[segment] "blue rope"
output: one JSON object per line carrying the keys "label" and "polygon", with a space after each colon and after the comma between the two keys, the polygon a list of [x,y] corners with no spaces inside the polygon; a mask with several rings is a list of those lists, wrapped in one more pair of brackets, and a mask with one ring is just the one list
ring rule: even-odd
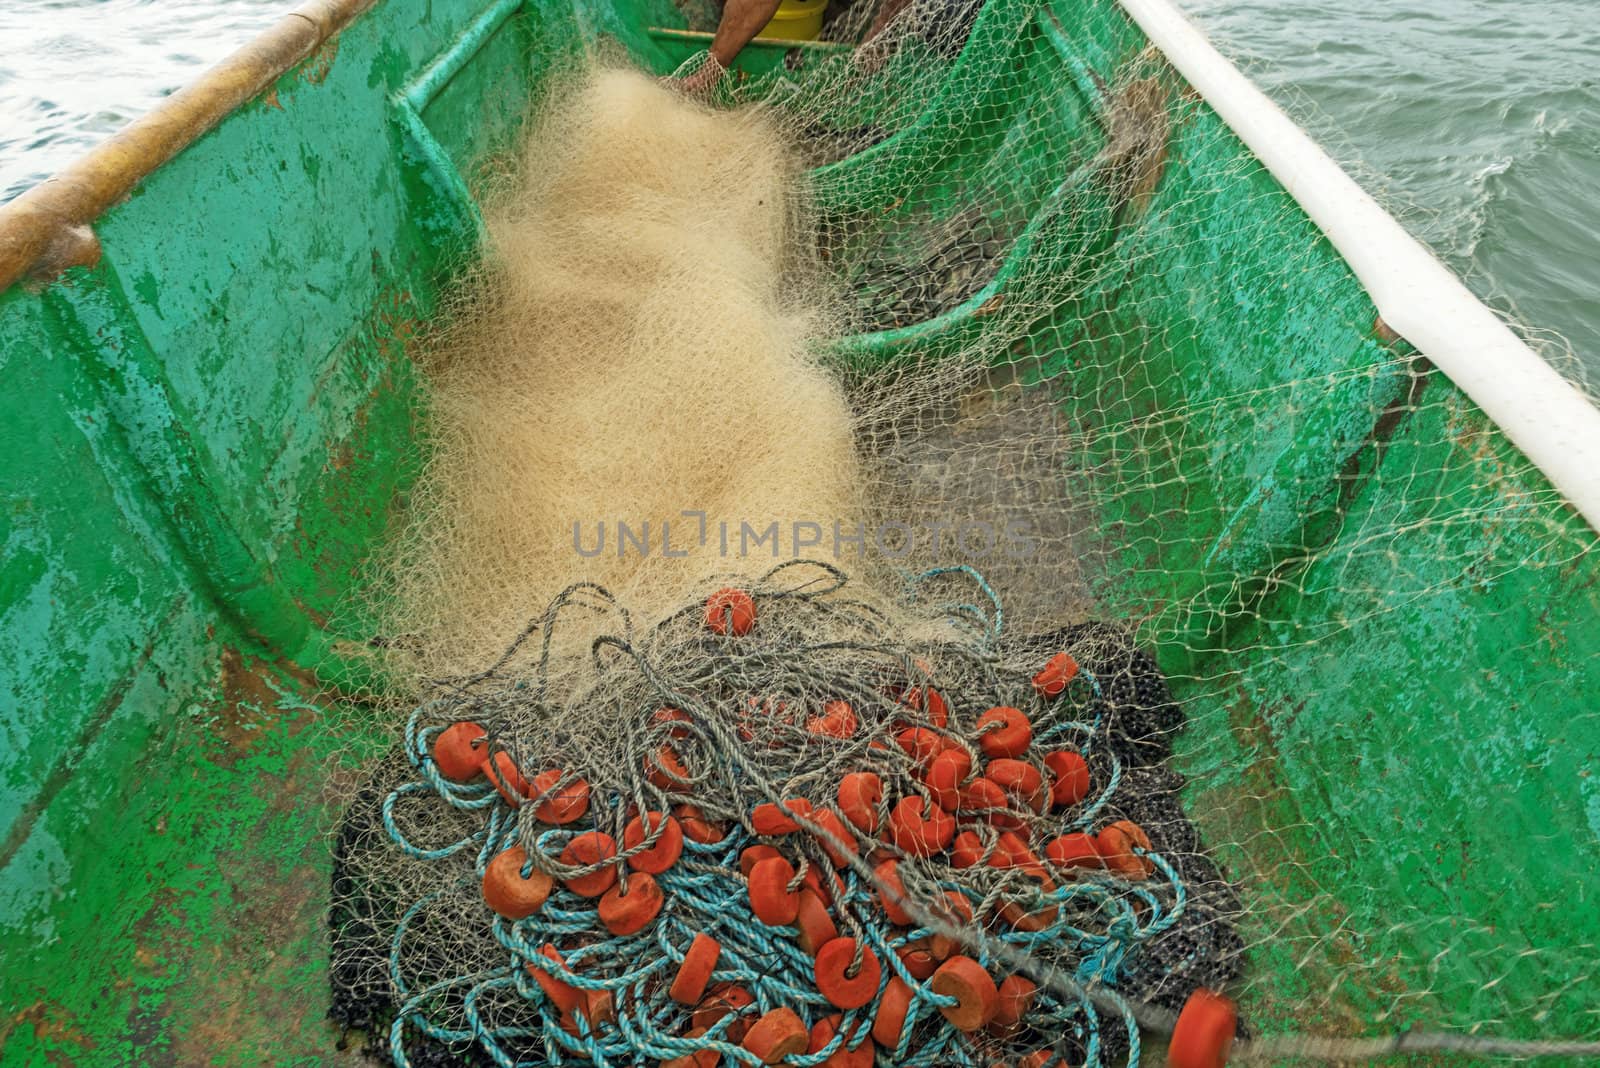
{"label": "blue rope", "polygon": [[909,579],[908,585],[913,596],[924,582],[944,575],[959,574],[971,579],[987,597],[993,608],[992,617],[977,606],[964,604],[944,605],[944,610],[958,616],[969,613],[977,618],[987,646],[1000,636],[1004,620],[1002,603],[1000,597],[984,577],[975,569],[967,565],[953,565],[929,569]]}
{"label": "blue rope", "polygon": [[[790,1007],[809,1025],[835,1011],[815,987],[812,958],[797,946],[794,926],[768,927],[753,915],[738,867],[740,851],[760,840],[746,827],[732,823],[722,841],[704,844],[685,837],[681,862],[654,877],[670,904],[654,923],[635,935],[614,936],[600,923],[594,902],[558,885],[539,912],[514,922],[494,916],[488,926],[502,957],[496,967],[442,979],[412,993],[405,980],[401,950],[414,923],[445,890],[414,902],[395,924],[387,964],[398,1007],[389,1035],[395,1065],[409,1068],[402,1041],[407,1027],[442,1042],[475,1042],[501,1068],[580,1062],[602,1068],[714,1049],[729,1064],[759,1065],[758,1057],[728,1038],[737,1015],[730,1013],[696,1038],[685,1037],[688,1009],[667,998],[667,987],[697,932],[717,936],[722,950],[709,984],[740,984],[753,996],[752,1013]],[[1135,849],[1155,870],[1149,883],[1129,882],[1108,873],[1084,871],[1074,880],[1018,902],[1034,914],[1054,908],[1053,918],[1038,931],[1007,930],[990,937],[1031,953],[1046,954],[1078,982],[1071,996],[1040,986],[1031,1012],[1080,1044],[1088,1066],[1101,1066],[1110,1003],[1128,1031],[1128,1068],[1138,1068],[1142,1048],[1132,1009],[1115,988],[1140,945],[1172,928],[1187,908],[1187,891],[1174,865],[1158,853]],[[552,857],[585,828],[541,829],[526,843],[520,817],[488,783],[457,784],[443,777],[432,758],[432,744],[453,719],[449,702],[435,701],[415,708],[404,728],[404,751],[418,778],[392,789],[382,800],[382,826],[400,853],[419,862],[440,862],[474,848],[473,869],[480,880],[493,857],[520,843],[530,848],[523,875],[531,874],[534,854]],[[903,1068],[978,1068],[975,1051],[952,1026],[917,1027],[957,1001],[914,977],[897,951],[934,933],[925,926],[895,933],[883,924],[875,890],[848,866],[832,907],[846,933],[862,937],[882,966],[878,988],[870,1004],[844,1014],[840,1031],[820,1050],[787,1059],[792,1068],[816,1068],[841,1049],[866,1042],[890,979],[899,978],[912,996],[893,1062]],[[956,602],[940,606],[950,621],[970,631],[981,649],[988,650],[1002,633],[1004,617],[1000,598],[978,572],[967,566],[933,568],[906,580],[913,598],[932,579],[957,574],[973,581],[990,605]],[[1101,685],[1091,672],[1082,669],[1069,691],[1051,704],[1093,713],[1092,720],[1053,715],[1037,740],[1051,744],[1070,737],[1076,750],[1087,755],[1103,727],[1106,707]],[[409,841],[396,819],[397,806],[425,799],[484,817],[480,828],[455,842],[429,849]],[[606,992],[612,999],[614,1022],[597,1028],[582,1012],[563,1014],[546,998],[535,971],[582,992]],[[1061,826],[1080,831],[1094,824],[1122,783],[1123,765],[1108,752],[1110,770],[1096,797]],[[496,1026],[486,1018],[486,1002],[515,996],[533,1009],[520,1026]],[[443,999],[457,1002],[465,1027],[441,1026],[431,1016]],[[964,894],[979,908],[978,892],[951,879],[938,888]],[[532,1041],[540,1046],[536,1060],[519,1062],[513,1049],[529,1050]],[[545,945],[564,946],[562,963],[542,955]],[[978,962],[995,974],[997,962],[980,949]],[[692,694],[679,704],[691,712],[702,703]],[[596,799],[595,806],[621,806],[622,798]],[[734,777],[755,775],[754,769],[733,768]]]}

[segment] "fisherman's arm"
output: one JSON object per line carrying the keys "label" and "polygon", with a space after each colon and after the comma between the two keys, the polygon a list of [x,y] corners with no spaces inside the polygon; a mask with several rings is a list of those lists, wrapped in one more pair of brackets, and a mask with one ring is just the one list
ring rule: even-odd
{"label": "fisherman's arm", "polygon": [[780,0],[727,0],[724,10],[710,49],[711,55],[723,69],[729,68],[739,54],[772,18],[778,9]]}
{"label": "fisherman's arm", "polygon": [[778,9],[780,0],[727,0],[710,48],[710,57],[699,69],[681,79],[678,87],[688,92],[697,92],[706,89],[720,79],[721,73],[730,67],[741,52],[771,19]]}

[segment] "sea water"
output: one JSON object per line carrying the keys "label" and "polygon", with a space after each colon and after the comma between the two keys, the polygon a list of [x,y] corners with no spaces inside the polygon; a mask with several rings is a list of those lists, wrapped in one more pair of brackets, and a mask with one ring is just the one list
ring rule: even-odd
{"label": "sea water", "polygon": [[[1554,331],[1569,340],[1578,358],[1600,383],[1600,17],[1594,0],[1179,0],[1208,33],[1486,300],[1536,331]],[[0,201],[14,196],[177,88],[294,6],[292,0],[5,0],[0,5]]]}

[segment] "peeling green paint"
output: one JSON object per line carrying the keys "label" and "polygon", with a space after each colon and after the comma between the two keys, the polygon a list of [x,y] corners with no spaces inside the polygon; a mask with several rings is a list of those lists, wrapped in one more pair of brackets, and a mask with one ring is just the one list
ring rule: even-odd
{"label": "peeling green paint", "polygon": [[[342,1059],[327,1023],[321,923],[327,877],[325,786],[338,761],[388,736],[370,717],[353,713],[342,730],[276,711],[285,699],[240,679],[269,678],[286,691],[316,692],[305,673],[250,659],[266,649],[333,672],[322,633],[416,468],[415,379],[407,348],[437,299],[442,260],[414,222],[429,209],[398,172],[387,90],[423,70],[472,19],[473,11],[392,0],[275,86],[273,107],[246,107],[176,159],[100,223],[105,260],[36,294],[19,288],[0,294],[0,443],[14,459],[0,482],[5,557],[0,567],[0,820],[7,844],[1,881],[0,1059],[9,1064],[322,1064]],[[531,91],[529,65],[496,53],[494,68],[459,83],[486,95],[476,120],[509,137]],[[531,45],[515,26],[513,54],[525,59]],[[341,203],[343,214],[308,207]]]}
{"label": "peeling green paint", "polygon": [[[0,945],[0,1055],[6,1064],[315,1064],[349,1059],[326,1024],[321,921],[328,870],[326,785],[389,737],[387,725],[322,689],[327,680],[361,681],[360,665],[332,655],[367,636],[338,609],[417,471],[416,377],[407,350],[463,251],[464,189],[514,138],[549,75],[603,34],[660,72],[678,64],[688,45],[647,30],[679,22],[670,1],[532,0],[470,41],[470,55],[406,114],[396,100],[438,64],[490,7],[387,0],[156,174],[99,224],[106,258],[41,290],[0,293],[0,451],[13,459],[0,477]],[[1176,106],[1165,172],[1147,211],[1163,224],[1101,234],[1107,220],[1055,239],[1096,242],[1094,283],[1032,339],[1046,371],[1071,370],[1063,412],[1087,433],[1152,423],[1140,483],[1094,495],[1117,559],[1099,580],[1107,603],[1141,608],[1193,721],[1181,745],[1192,809],[1259,904],[1249,1009],[1260,1024],[1385,1032],[1414,1019],[1457,1026],[1502,1018],[1513,1032],[1584,1030],[1583,947],[1600,939],[1591,875],[1600,868],[1600,713],[1600,593],[1591,535],[1448,382],[1374,336],[1374,308],[1343,264],[1265,171],[1165,72]],[[1100,144],[1093,86],[1139,58],[1146,42],[1108,0],[1055,0],[1050,17],[976,58],[1004,73],[978,101],[939,98],[905,136],[994,156],[1015,171],[1018,202],[1035,204]],[[824,203],[910,192],[926,207],[958,194],[965,157],[950,152],[947,166],[914,191],[859,158],[819,174]],[[1003,133],[968,136],[976,119],[1049,125],[1055,135],[1031,157]],[[1301,288],[1267,286],[1264,258],[1293,255]],[[758,45],[744,60],[758,72],[782,62],[782,50]],[[1234,398],[1272,387],[1273,405],[1247,409]],[[1506,1014],[1513,999],[1547,1013],[1539,1023]],[[1360,539],[1378,527],[1393,534],[1380,554]]]}

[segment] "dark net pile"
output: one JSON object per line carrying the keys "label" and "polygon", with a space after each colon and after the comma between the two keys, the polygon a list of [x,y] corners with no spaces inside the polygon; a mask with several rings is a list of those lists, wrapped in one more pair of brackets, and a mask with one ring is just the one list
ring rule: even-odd
{"label": "dark net pile", "polygon": [[560,596],[495,667],[473,678],[444,681],[410,719],[402,747],[380,763],[349,808],[338,839],[333,904],[333,1017],[398,1065],[668,1065],[677,1068],[769,1063],[811,1066],[1139,1063],[1137,1009],[1178,1009],[1198,987],[1221,988],[1239,972],[1238,901],[1178,805],[1183,778],[1163,766],[1183,716],[1151,662],[1111,626],[1088,624],[1025,638],[1004,634],[1000,601],[974,571],[926,575],[908,587],[909,606],[870,605],[831,567],[790,563],[741,588],[719,591],[641,632],[598,586],[577,586]]}

